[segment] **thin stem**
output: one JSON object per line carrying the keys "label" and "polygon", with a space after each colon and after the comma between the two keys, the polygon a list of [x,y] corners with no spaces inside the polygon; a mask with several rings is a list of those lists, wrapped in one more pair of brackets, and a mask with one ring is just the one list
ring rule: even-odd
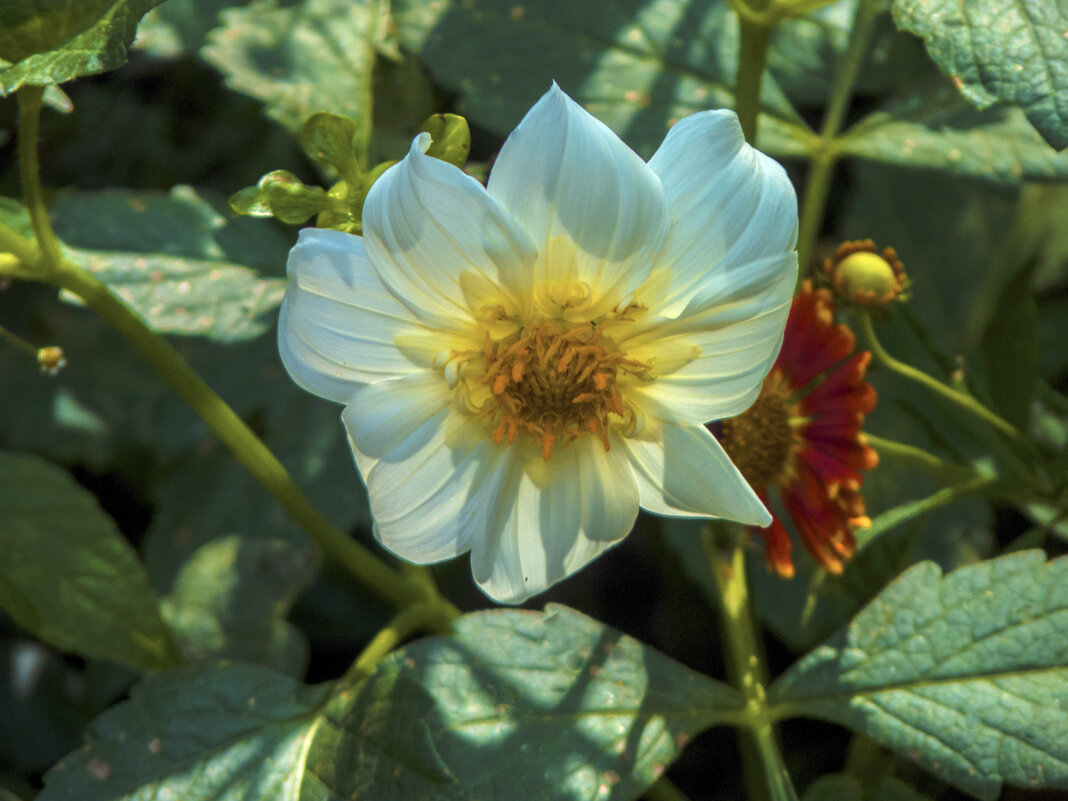
{"label": "thin stem", "polygon": [[881,457],[887,455],[913,465],[928,474],[946,483],[953,484],[973,478],[977,474],[971,468],[944,460],[916,446],[891,440],[866,432],[864,436],[867,442],[877,453]]}
{"label": "thin stem", "polygon": [[0,338],[15,348],[36,358],[39,349],[33,346],[33,345],[0,325]]}
{"label": "thin stem", "polygon": [[766,62],[772,24],[755,20],[747,16],[739,16],[740,36],[737,79],[735,93],[735,108],[744,134],[748,142],[755,145],[756,141],[760,103],[760,94]]}
{"label": "thin stem", "polygon": [[798,280],[802,280],[810,270],[816,242],[823,219],[833,171],[838,159],[834,148],[822,144],[813,154],[803,192],[801,204],[797,246],[799,271]]}
{"label": "thin stem", "polygon": [[39,132],[39,123],[44,91],[44,86],[24,86],[17,93],[20,110],[18,129],[18,147],[20,176],[24,200],[30,216],[37,244],[48,263],[57,264],[60,259],[59,243],[50,223],[40,180],[37,147]]}
{"label": "thin stem", "polygon": [[730,525],[730,543],[716,544],[716,531],[725,531],[724,526],[714,530],[710,525],[702,534],[702,545],[718,590],[716,595],[726,657],[728,678],[745,695],[747,716],[752,738],[746,737],[741,740],[743,770],[748,798],[754,801],[765,798],[775,801],[795,801],[797,796],[783,764],[770,719],[766,715],[766,688],[768,679],[758,628],[752,613],[746,576],[743,546],[747,536],[743,527]]}
{"label": "thin stem", "polygon": [[236,457],[331,558],[379,596],[397,607],[428,603],[446,617],[459,614],[429,583],[414,581],[396,572],[318,512],[274,455],[225,402],[203,380],[164,338],[150,329],[139,316],[112,294],[107,286],[79,266],[63,259],[44,206],[36,152],[37,124],[43,92],[28,87],[18,92],[22,111],[19,134],[20,173],[40,252],[29,241],[5,226],[0,226],[0,245],[35,269],[30,273],[22,272],[22,277],[45,281],[75,294],[129,340],[172,388],[176,390]]}
{"label": "thin stem", "polygon": [[860,0],[854,17],[849,43],[835,73],[829,98],[819,134],[819,143],[813,152],[811,170],[807,179],[802,204],[798,246],[799,262],[799,278],[804,277],[810,265],[818,232],[824,216],[830,181],[838,156],[833,143],[842,128],[857,77],[867,55],[870,38],[879,12],[879,3],[874,0]]}
{"label": "thin stem", "polygon": [[773,801],[798,801],[798,796],[786,767],[776,739],[773,725],[770,721],[757,726],[753,731],[759,753],[763,762],[765,775],[770,796]]}
{"label": "thin stem", "polygon": [[411,605],[391,619],[385,627],[381,629],[357,657],[338,683],[339,688],[349,688],[371,674],[378,663],[382,658],[395,649],[406,639],[419,630],[428,629],[443,633],[447,632],[454,616],[437,603]]}
{"label": "thin stem", "polygon": [[1034,445],[1011,424],[971,397],[952,388],[924,372],[892,357],[883,347],[876,337],[870,315],[862,310],[856,315],[857,329],[864,348],[871,351],[876,361],[883,366],[901,376],[923,386],[998,431],[1011,442],[1030,455],[1034,455]]}
{"label": "thin stem", "polygon": [[[309,533],[326,554],[381,597],[398,607],[433,598],[426,586],[406,579],[336,527],[317,511],[274,455],[223,400],[212,390],[165,339],[149,329],[139,316],[112,295],[106,286],[77,266],[62,261],[59,268],[47,275],[50,282],[75,294],[131,342],[171,387],[177,391],[258,481],[264,485],[300,526]],[[447,606],[447,601],[437,596],[436,601]]]}

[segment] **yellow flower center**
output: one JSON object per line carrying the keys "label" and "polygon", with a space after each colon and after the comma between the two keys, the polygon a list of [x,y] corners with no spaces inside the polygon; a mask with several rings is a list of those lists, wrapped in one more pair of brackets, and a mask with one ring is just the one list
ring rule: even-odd
{"label": "yellow flower center", "polygon": [[552,320],[535,324],[502,341],[492,341],[487,334],[484,355],[485,372],[480,382],[488,386],[492,394],[481,414],[492,422],[492,437],[497,444],[514,442],[518,435],[528,436],[540,445],[542,457],[548,459],[555,444],[565,445],[583,434],[598,436],[607,452],[609,446],[608,430],[612,422],[623,423],[635,414],[624,401],[617,381],[622,373],[638,374],[649,368],[645,364],[629,359],[598,325],[590,322],[575,324]]}
{"label": "yellow flower center", "polygon": [[750,485],[757,488],[778,482],[787,472],[795,441],[790,404],[787,403],[788,394],[777,373],[773,373],[766,379],[759,398],[741,415],[721,422],[720,443]]}

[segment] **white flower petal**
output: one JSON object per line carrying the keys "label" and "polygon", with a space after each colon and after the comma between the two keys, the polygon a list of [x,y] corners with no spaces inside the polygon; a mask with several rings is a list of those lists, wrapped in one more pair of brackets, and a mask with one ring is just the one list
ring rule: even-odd
{"label": "white flower petal", "polygon": [[467,296],[473,292],[480,302],[488,289],[489,301],[499,304],[507,297],[516,309],[529,302],[529,293],[521,290],[529,284],[529,269],[537,254],[529,237],[487,193],[481,184],[452,165],[424,154],[430,143],[429,134],[421,134],[414,140],[407,157],[384,173],[371,188],[362,211],[366,250],[385,284],[427,323],[450,331],[469,325],[473,310]]}
{"label": "white flower petal", "polygon": [[476,581],[489,596],[502,603],[519,603],[579,570],[600,553],[622,540],[633,526],[638,511],[638,495],[633,475],[619,441],[607,453],[594,437],[582,437],[554,454],[549,463],[525,469],[516,459],[498,501],[497,525],[485,540],[472,540],[472,570]]}
{"label": "white flower petal", "polygon": [[405,459],[425,444],[413,432],[423,432],[423,436],[429,436],[434,429],[423,425],[446,410],[453,402],[452,394],[443,376],[435,371],[423,370],[405,377],[362,386],[352,396],[342,415],[352,444],[362,454],[375,458],[388,458],[393,461]]}
{"label": "white flower petal", "polygon": [[482,534],[490,526],[487,517],[494,512],[493,500],[500,492],[508,474],[498,463],[508,454],[486,437],[482,422],[461,415],[451,407],[440,411],[417,427],[398,437],[393,450],[377,458],[361,452],[352,434],[363,426],[356,413],[346,419],[354,454],[368,490],[376,535],[385,547],[400,557],[419,564],[428,564],[457,556],[470,549],[472,537]]}
{"label": "white flower petal", "polygon": [[730,296],[723,287],[713,287],[710,303],[701,293],[695,296],[676,320],[653,320],[644,325],[640,334],[621,344],[630,358],[653,364],[654,374],[659,364],[664,371],[653,382],[635,384],[632,391],[649,414],[680,424],[693,425],[740,414],[757,398],[764,378],[778,356],[795,281],[796,257],[791,253],[756,262],[746,276],[752,283],[738,285]]}
{"label": "white flower petal", "polygon": [[[491,172],[487,190],[530,233],[541,255],[535,270],[535,293],[543,314],[559,313],[564,302],[572,302],[590,320],[626,300],[649,275],[667,232],[668,214],[659,180],[646,164],[603,124],[588,114],[554,84],[508,137]],[[588,290],[586,305],[574,293],[576,283]]]}
{"label": "white flower petal", "polygon": [[637,483],[641,507],[652,513],[669,516],[708,516],[733,520],[752,525],[765,526],[770,524],[772,517],[711,433],[704,426],[684,427],[663,422],[661,438],[655,441],[632,439],[626,440],[625,447]]}
{"label": "white flower petal", "polygon": [[418,369],[412,349],[398,350],[397,337],[424,338],[430,333],[383,285],[366,255],[361,238],[337,231],[307,228],[301,231],[297,245],[291,250],[288,261],[288,285],[282,306],[278,332],[279,353],[292,378],[306,390],[338,402],[344,402],[360,384],[400,376]]}
{"label": "white flower petal", "polygon": [[713,299],[716,286],[729,294],[734,283],[748,280],[743,276],[735,279],[734,273],[748,271],[750,263],[785,254],[795,249],[798,218],[795,190],[781,165],[746,143],[736,116],[732,111],[720,110],[692,114],[674,125],[648,165],[661,179],[672,222],[660,264],[672,268],[672,282],[655,311],[669,317],[679,314],[696,292],[703,292],[707,303]]}

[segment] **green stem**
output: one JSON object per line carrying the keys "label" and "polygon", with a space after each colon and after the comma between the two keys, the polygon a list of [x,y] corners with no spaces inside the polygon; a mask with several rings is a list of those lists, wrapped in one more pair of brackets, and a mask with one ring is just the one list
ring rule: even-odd
{"label": "green stem", "polygon": [[13,277],[32,278],[36,277],[33,270],[38,267],[42,260],[42,254],[32,242],[0,222],[0,251],[4,254],[0,260],[0,275]]}
{"label": "green stem", "polygon": [[974,478],[976,473],[969,467],[944,460],[916,446],[887,439],[865,432],[864,436],[867,442],[877,453],[880,457],[889,456],[912,465],[935,478],[947,484],[954,484]]}
{"label": "green stem", "polygon": [[815,246],[823,219],[833,171],[838,159],[835,149],[818,139],[818,148],[813,154],[801,201],[797,248],[798,254],[798,281],[803,280],[813,266],[811,262],[814,254]]}
{"label": "green stem", "polygon": [[428,595],[425,587],[405,579],[357,542],[338,529],[316,510],[274,455],[225,402],[200,377],[165,339],[149,329],[139,316],[113,295],[104,284],[77,266],[65,262],[47,278],[50,282],[75,294],[129,340],[173,389],[178,392],[257,480],[264,485],[286,510],[313,538],[324,552],[384,599],[399,607],[427,599]]}
{"label": "green stem", "polygon": [[203,380],[164,338],[150,329],[138,315],[117,298],[95,276],[63,258],[44,205],[36,152],[37,124],[43,91],[29,86],[18,93],[21,106],[19,153],[23,189],[37,239],[37,246],[5,226],[0,225],[0,246],[23,261],[33,272],[22,271],[20,277],[44,281],[74,293],[132,343],[167,383],[176,390],[236,457],[331,558],[386,601],[398,607],[429,603],[445,618],[459,614],[427,581],[414,581],[396,572],[318,512],[274,455],[225,402]]}
{"label": "green stem", "polygon": [[867,55],[870,38],[879,12],[879,3],[875,0],[860,0],[854,18],[848,47],[840,62],[834,77],[827,107],[812,157],[811,170],[807,180],[802,203],[798,245],[799,263],[799,279],[804,277],[810,265],[819,228],[823,220],[830,182],[838,156],[834,143],[842,128],[857,77]]}
{"label": "green stem", "polygon": [[1034,456],[1034,445],[1011,424],[971,397],[952,388],[924,372],[892,357],[883,347],[876,337],[870,315],[861,309],[856,316],[857,329],[864,348],[871,351],[876,362],[900,376],[923,386],[999,432],[1011,443],[1015,445],[1030,456]]}
{"label": "green stem", "polygon": [[[766,714],[766,688],[768,679],[758,628],[752,613],[746,574],[743,548],[748,536],[742,526],[709,526],[702,534],[702,545],[718,590],[716,595],[726,657],[728,679],[745,695],[747,716],[752,738],[746,737],[741,740],[743,770],[748,800],[755,801],[766,798],[776,801],[796,801],[797,796],[784,766],[770,718]],[[730,542],[716,543],[716,532],[730,531]]]}
{"label": "green stem", "polygon": [[17,93],[20,111],[18,127],[18,144],[19,166],[23,195],[31,220],[37,244],[48,263],[58,264],[61,258],[58,240],[51,226],[40,180],[37,147],[39,132],[39,122],[43,99],[44,87],[36,86],[24,86]]}
{"label": "green stem", "polygon": [[15,348],[36,358],[39,349],[28,342],[0,325],[0,338]]}
{"label": "green stem", "polygon": [[755,145],[756,141],[760,103],[760,94],[772,27],[770,23],[755,20],[746,16],[739,16],[740,36],[737,81],[735,92],[735,108],[745,137],[748,142]]}
{"label": "green stem", "polygon": [[679,790],[667,777],[662,777],[646,790],[643,796],[646,801],[689,801],[686,795]]}
{"label": "green stem", "polygon": [[410,606],[391,619],[385,627],[381,629],[363,650],[338,682],[339,688],[349,688],[371,674],[379,661],[417,631],[427,629],[441,633],[448,632],[455,615],[437,603],[427,603]]}

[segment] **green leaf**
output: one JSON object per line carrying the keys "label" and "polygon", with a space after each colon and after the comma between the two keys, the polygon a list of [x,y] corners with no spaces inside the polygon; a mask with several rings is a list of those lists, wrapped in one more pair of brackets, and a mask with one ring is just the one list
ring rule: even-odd
{"label": "green leaf", "polygon": [[[626,0],[609,4],[574,3],[567,0],[527,3],[504,0],[424,2],[420,0],[393,0],[393,14],[401,42],[420,57],[437,80],[462,95],[466,117],[500,135],[506,135],[555,80],[573,98],[608,125],[644,157],[649,157],[664,137],[672,122],[696,111],[732,105],[737,55],[736,18],[725,0]],[[778,155],[801,155],[812,136],[770,76],[765,77],[761,146]],[[491,51],[484,42],[495,43]]]}
{"label": "green leaf", "polygon": [[997,303],[983,333],[980,348],[986,367],[989,389],[995,410],[1020,429],[1026,430],[1032,401],[1039,376],[1038,311],[1031,287],[1035,264],[1033,260],[1029,265],[1017,270],[998,295]]}
{"label": "green leaf", "polygon": [[524,799],[633,798],[656,779],[688,739],[743,705],[739,692],[693,672],[634,640],[565,607],[552,606],[545,613],[499,610],[467,615],[455,623],[455,636],[418,641],[383,662],[371,678],[331,703],[310,747],[308,763],[322,766],[317,775],[336,796],[347,798],[358,791],[373,797],[456,799],[512,797],[519,786]]}
{"label": "green leaf", "polygon": [[836,145],[845,154],[907,167],[932,169],[1000,184],[1014,185],[1026,180],[1068,180],[1068,154],[1058,153],[1038,136],[1018,108],[1001,104],[981,111],[969,105],[949,86],[940,81],[915,87],[857,123],[837,140]]}
{"label": "green leaf", "polygon": [[286,224],[300,224],[312,217],[337,205],[337,201],[320,187],[304,185],[293,173],[282,170],[275,170],[263,176],[255,187],[248,187],[237,192],[229,199],[230,207],[238,214],[256,217],[273,217]]}
{"label": "green leaf", "polygon": [[995,799],[1003,782],[1029,787],[1068,788],[1068,766],[1064,744],[1068,735],[1068,640],[1062,634],[1068,607],[1068,558],[1047,562],[1040,551],[1025,551],[959,569],[943,577],[935,563],[922,563],[905,572],[845,628],[790,669],[769,688],[769,704],[783,705],[788,714],[818,717],[844,724],[918,761],[930,771],[982,799]]}
{"label": "green leaf", "polygon": [[220,12],[224,9],[248,4],[249,0],[170,0],[148,12],[139,25],[134,47],[145,50],[159,57],[174,58],[196,52],[203,44],[209,32],[218,24]]}
{"label": "green leaf", "polygon": [[[114,253],[68,249],[65,254],[104,283],[139,313],[152,330],[163,333],[208,337],[225,343],[258,337],[272,327],[273,320],[265,320],[262,315],[275,309],[281,302],[285,289],[282,279],[261,279],[255,272],[234,264],[147,254]],[[76,296],[63,292],[64,299],[78,303]]]}
{"label": "green leaf", "polygon": [[452,114],[436,114],[427,119],[421,129],[431,134],[432,141],[427,154],[461,168],[465,166],[469,155],[471,138],[468,123],[463,117]]}
{"label": "green leaf", "polygon": [[33,2],[5,2],[0,5],[0,58],[12,63],[0,67],[0,94],[8,94],[24,85],[49,85],[116,68],[127,61],[127,48],[133,40],[138,22],[146,12],[163,0],[33,0]]}
{"label": "green leaf", "polygon": [[176,639],[186,663],[230,659],[264,665],[297,677],[303,675],[309,655],[305,636],[284,619],[299,592],[309,583],[317,563],[316,552],[309,540],[300,547],[285,539],[251,538],[230,535],[213,540],[199,548],[182,566],[176,578],[173,592],[162,601],[162,612]]}
{"label": "green leaf", "polygon": [[[279,305],[286,289],[283,278],[261,278],[254,270],[223,260],[233,254],[251,261],[279,257],[269,255],[274,237],[264,232],[258,244],[248,240],[249,234],[240,232],[191,188],[179,186],[166,193],[110,189],[97,193],[62,193],[50,207],[57,233],[66,244],[80,246],[64,248],[66,256],[96,276],[137,311],[154,331],[205,337],[226,343],[257,337],[272,327],[273,319],[263,317]],[[3,204],[3,216],[17,231],[29,233],[28,217],[20,205],[10,202]],[[79,304],[77,297],[62,292],[64,299]]]}
{"label": "green leaf", "polygon": [[315,111],[327,111],[355,118],[366,132],[370,130],[371,76],[377,49],[386,39],[389,9],[387,0],[310,0],[297,4],[268,0],[256,0],[246,7],[222,11],[223,24],[208,35],[208,44],[200,51],[205,59],[222,71],[231,87],[265,102],[267,114],[295,132]]}
{"label": "green leaf", "polygon": [[892,9],[897,26],[923,38],[931,57],[971,103],[981,109],[1002,100],[1020,106],[1048,143],[1060,150],[1068,146],[1068,40],[1065,36],[1068,15],[1059,0],[977,0],[963,3],[956,0],[894,0]]}
{"label": "green leaf", "polygon": [[215,666],[194,666],[151,676],[131,690],[130,699],[109,710],[88,728],[86,746],[70,754],[45,776],[45,788],[37,797],[38,801],[112,801],[171,797],[191,801],[214,799],[325,799],[314,776],[300,769],[307,740],[317,723],[312,710],[324,696],[325,688],[307,688],[282,674],[254,665],[231,664]]}
{"label": "green leaf", "polygon": [[154,676],[133,689],[130,700],[104,714],[90,727],[87,747],[68,756],[48,776],[39,801],[98,801],[173,796],[189,801],[226,798],[333,799],[360,797],[457,799],[513,797],[518,786],[524,799],[632,798],[649,786],[692,736],[745,704],[739,692],[687,669],[638,642],[569,609],[554,606],[544,613],[498,610],[468,615],[455,622],[455,635],[420,640],[385,658],[371,676],[319,706],[325,690],[306,688],[271,670],[242,664],[185,668]]}
{"label": "green leaf", "polygon": [[[857,6],[856,0],[834,0],[801,16],[783,19],[773,27],[767,58],[768,69],[791,101],[800,106],[823,105],[827,103],[834,76],[848,45]],[[868,49],[856,81],[855,92],[862,95],[883,95],[889,89],[907,83],[933,71],[933,67],[920,42],[913,37],[901,35],[892,22],[888,9],[877,17]]]}
{"label": "green leaf", "polygon": [[90,657],[105,658],[145,670],[172,667],[178,660],[173,644],[159,614],[158,603],[145,572],[131,547],[88,492],[77,485],[66,472],[37,457],[0,451],[0,553],[0,603],[19,624],[50,645]]}
{"label": "green leaf", "polygon": [[347,117],[327,112],[317,112],[307,119],[301,128],[299,138],[306,154],[318,163],[329,165],[335,169],[340,176],[352,186],[360,186],[361,168],[356,155],[357,149],[362,150],[365,143],[356,144],[356,138],[361,132],[357,122]]}

